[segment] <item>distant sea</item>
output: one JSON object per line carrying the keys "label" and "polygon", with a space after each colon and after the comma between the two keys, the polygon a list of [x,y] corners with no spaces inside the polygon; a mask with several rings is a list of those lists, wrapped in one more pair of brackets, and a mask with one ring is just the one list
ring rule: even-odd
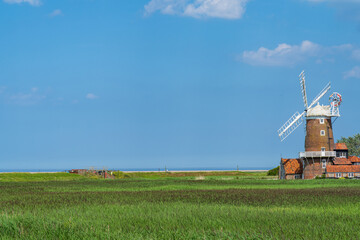
{"label": "distant sea", "polygon": [[[0,172],[65,172],[71,169],[0,169]],[[235,168],[167,168],[168,171],[207,171],[205,170],[212,171],[210,170],[217,171],[225,171],[238,170]],[[165,169],[163,168],[106,168],[109,170],[131,171],[165,171]],[[273,168],[271,167],[263,167],[259,168],[249,167],[247,168],[239,168],[240,172],[242,170],[267,170]],[[100,169],[104,169],[102,168],[97,168]]]}

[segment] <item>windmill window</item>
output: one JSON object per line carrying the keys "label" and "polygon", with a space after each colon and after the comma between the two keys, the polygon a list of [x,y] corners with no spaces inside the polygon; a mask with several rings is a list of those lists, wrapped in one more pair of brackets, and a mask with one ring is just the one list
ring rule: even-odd
{"label": "windmill window", "polygon": [[325,131],[323,130],[321,130],[320,133],[321,136],[325,136]]}
{"label": "windmill window", "polygon": [[320,118],[320,124],[324,124],[324,118]]}
{"label": "windmill window", "polygon": [[322,168],[325,169],[326,167],[326,160],[324,158],[322,161]]}
{"label": "windmill window", "polygon": [[340,178],[341,177],[341,173],[336,173],[336,178]]}
{"label": "windmill window", "polygon": [[348,177],[351,178],[355,177],[354,176],[354,173],[348,173]]}

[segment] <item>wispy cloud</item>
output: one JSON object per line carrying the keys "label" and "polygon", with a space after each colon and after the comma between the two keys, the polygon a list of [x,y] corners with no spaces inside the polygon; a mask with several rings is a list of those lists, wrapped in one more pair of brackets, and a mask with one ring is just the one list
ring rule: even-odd
{"label": "wispy cloud", "polygon": [[355,49],[352,53],[352,57],[357,60],[360,60],[360,49]]}
{"label": "wispy cloud", "polygon": [[88,93],[86,96],[87,99],[91,99],[91,100],[99,98],[98,96],[92,93]]}
{"label": "wispy cloud", "polygon": [[358,66],[356,66],[350,70],[346,72],[344,72],[344,79],[351,78],[360,78],[360,67]]}
{"label": "wispy cloud", "polygon": [[31,90],[31,92],[35,93],[36,92],[39,90],[37,87],[32,87]]}
{"label": "wispy cloud", "polygon": [[41,5],[41,1],[39,0],[2,0],[6,3],[12,4],[16,4],[27,3],[33,6],[37,6]]}
{"label": "wispy cloud", "polygon": [[59,9],[57,9],[55,10],[49,14],[49,18],[50,17],[62,16],[63,14],[61,10]]}
{"label": "wispy cloud", "polygon": [[341,19],[358,23],[360,22],[360,0],[304,0],[313,4],[326,4],[329,6],[334,8],[336,12],[338,17]]}
{"label": "wispy cloud", "polygon": [[238,19],[242,17],[245,11],[246,4],[248,0],[152,0],[144,6],[146,15],[159,11],[164,14],[185,16],[197,18],[215,18],[234,19]]}
{"label": "wispy cloud", "polygon": [[19,105],[32,105],[38,103],[46,98],[46,95],[42,94],[38,92],[38,88],[34,87],[32,88],[31,88],[29,92],[24,93],[22,92],[14,94],[8,95],[6,98],[9,103],[11,103]]}
{"label": "wispy cloud", "polygon": [[314,56],[320,51],[321,47],[317,44],[313,43],[309,41],[304,41],[299,45],[291,45],[284,43],[280,44],[274,49],[268,49],[264,47],[260,47],[257,51],[244,51],[242,55],[242,60],[246,63],[253,65],[276,66],[293,65],[298,62],[303,61],[306,57]]}
{"label": "wispy cloud", "polygon": [[6,89],[6,87],[4,86],[0,86],[0,94],[4,93]]}
{"label": "wispy cloud", "polygon": [[[296,64],[304,61],[310,58],[318,58],[334,54],[338,52],[348,52],[354,48],[351,44],[346,44],[334,46],[326,47],[320,45],[307,40],[305,40],[299,45],[290,45],[285,43],[279,44],[276,48],[272,49],[261,47],[255,51],[244,51],[239,58],[242,61],[251,65],[268,66],[292,66]],[[316,63],[320,63],[323,61],[321,59],[317,59]]]}

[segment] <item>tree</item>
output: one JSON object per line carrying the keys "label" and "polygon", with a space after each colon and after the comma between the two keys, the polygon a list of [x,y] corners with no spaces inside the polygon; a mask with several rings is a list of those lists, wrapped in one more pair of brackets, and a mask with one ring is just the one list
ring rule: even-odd
{"label": "tree", "polygon": [[345,137],[341,137],[341,139],[336,142],[340,143],[345,143],[347,146],[349,151],[349,155],[357,156],[360,157],[360,134],[355,134],[352,138],[351,136],[346,138]]}
{"label": "tree", "polygon": [[268,171],[267,174],[269,176],[277,176],[279,173],[279,166],[276,167]]}

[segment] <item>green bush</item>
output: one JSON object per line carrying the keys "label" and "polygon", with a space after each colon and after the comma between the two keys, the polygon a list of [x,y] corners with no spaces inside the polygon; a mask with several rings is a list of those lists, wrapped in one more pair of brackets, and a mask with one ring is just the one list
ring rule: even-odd
{"label": "green bush", "polygon": [[276,167],[272,169],[267,172],[267,176],[277,176],[279,173],[279,166]]}
{"label": "green bush", "polygon": [[314,178],[317,179],[325,179],[326,177],[326,175],[324,174],[320,175],[318,175]]}
{"label": "green bush", "polygon": [[125,174],[121,171],[113,171],[112,174],[116,179],[120,179],[125,177]]}

